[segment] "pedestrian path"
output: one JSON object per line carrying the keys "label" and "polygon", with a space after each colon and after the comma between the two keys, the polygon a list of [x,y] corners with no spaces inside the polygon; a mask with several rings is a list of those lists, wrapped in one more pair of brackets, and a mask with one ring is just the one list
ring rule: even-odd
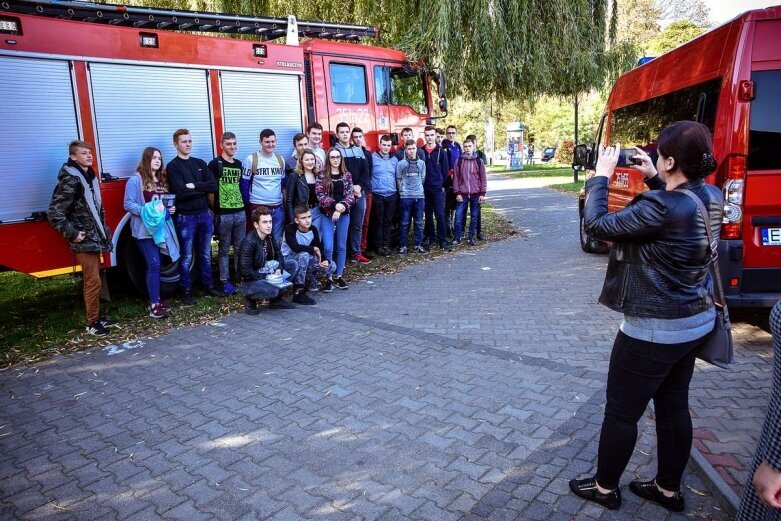
{"label": "pedestrian path", "polygon": [[[260,316],[232,315],[212,324],[175,331],[165,336],[0,372],[0,518],[47,519],[410,519],[433,520],[480,519],[683,519],[627,495],[621,511],[608,512],[568,494],[566,480],[592,471],[602,410],[606,365],[619,317],[595,303],[604,272],[605,257],[582,255],[577,242],[577,212],[575,199],[543,188],[526,188],[491,180],[492,201],[525,230],[525,235],[354,284],[349,290],[318,297],[319,305],[287,311],[262,310]],[[701,519],[729,519],[729,515],[697,473],[686,473],[686,505]],[[653,429],[649,418],[644,418],[637,450],[624,479],[653,476]],[[752,330],[759,346],[764,337]]]}

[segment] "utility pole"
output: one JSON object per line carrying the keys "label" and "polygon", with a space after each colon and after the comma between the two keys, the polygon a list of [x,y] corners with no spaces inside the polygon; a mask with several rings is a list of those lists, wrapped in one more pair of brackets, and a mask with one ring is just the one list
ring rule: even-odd
{"label": "utility pole", "polygon": [[[578,115],[579,109],[579,102],[577,92],[574,98],[574,145],[577,146],[579,141]],[[573,174],[574,182],[578,182],[578,171],[573,165]],[[573,164],[574,162],[574,156],[573,158]],[[574,155],[574,148],[573,153]]]}

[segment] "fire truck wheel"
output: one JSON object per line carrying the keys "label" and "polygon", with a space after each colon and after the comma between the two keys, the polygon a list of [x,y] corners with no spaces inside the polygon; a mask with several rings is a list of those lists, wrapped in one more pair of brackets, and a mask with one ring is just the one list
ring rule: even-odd
{"label": "fire truck wheel", "polygon": [[585,225],[582,210],[582,205],[580,206],[579,219],[580,244],[583,251],[587,253],[595,253],[600,254],[608,252],[609,246],[605,243],[589,236],[585,231]]}
{"label": "fire truck wheel", "polygon": [[[146,263],[136,242],[128,231],[123,232],[119,245],[118,258],[127,277],[138,292],[147,296],[146,281]],[[166,298],[176,293],[179,288],[179,263],[171,261],[170,257],[161,254],[160,292],[162,297]],[[195,281],[198,277],[198,271],[195,267],[195,261],[190,265],[191,276]]]}

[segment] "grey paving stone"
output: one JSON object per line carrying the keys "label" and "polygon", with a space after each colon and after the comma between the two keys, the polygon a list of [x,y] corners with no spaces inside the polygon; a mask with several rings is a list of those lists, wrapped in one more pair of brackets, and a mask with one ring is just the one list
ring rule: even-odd
{"label": "grey paving stone", "polygon": [[[143,349],[108,357],[105,352],[56,358],[38,365],[39,372],[16,367],[0,374],[0,409],[11,435],[0,438],[0,475],[8,489],[1,513],[55,518],[62,513],[49,504],[56,494],[76,519],[154,519],[167,518],[244,519],[484,519],[665,519],[641,502],[627,499],[625,509],[611,515],[568,494],[566,480],[592,471],[603,406],[605,371],[620,317],[594,303],[604,274],[605,257],[580,254],[577,241],[577,209],[574,199],[544,189],[519,190],[492,187],[492,202],[530,233],[431,262],[426,262],[320,298],[320,306],[248,317],[240,313],[219,319],[221,324],[184,328],[145,343]],[[759,326],[737,321],[735,329],[739,372],[697,371],[692,390],[696,426],[716,433],[713,449],[750,453],[769,378],[769,339]],[[691,497],[693,512],[714,520],[727,518],[713,508],[713,497]],[[653,426],[646,418],[640,427],[643,451],[653,451]],[[636,455],[626,475],[654,467],[652,459]],[[687,471],[686,483],[709,492],[696,476]]]}

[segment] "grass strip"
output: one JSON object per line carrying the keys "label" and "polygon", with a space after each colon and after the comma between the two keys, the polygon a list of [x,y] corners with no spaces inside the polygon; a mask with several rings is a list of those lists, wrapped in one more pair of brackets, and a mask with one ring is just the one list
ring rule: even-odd
{"label": "grass strip", "polygon": [[[133,340],[163,335],[175,328],[190,327],[215,321],[227,314],[243,310],[242,296],[238,294],[225,298],[197,297],[197,305],[187,308],[181,307],[180,294],[171,300],[171,315],[165,319],[148,318],[148,302],[133,289],[128,287],[117,273],[108,272],[112,301],[101,303],[101,312],[119,324],[119,328],[111,328],[113,334],[100,338],[85,335],[81,275],[77,274],[38,279],[16,272],[0,272],[0,316],[5,317],[0,337],[0,367],[5,368],[18,363],[33,363],[52,356],[112,344],[118,345]],[[449,253],[436,248],[425,255],[409,254],[405,256],[393,255],[384,258],[377,256],[372,264],[364,266],[349,264],[344,277],[348,284],[379,275],[396,273],[408,266],[437,260],[467,250],[464,242]],[[510,221],[488,204],[482,206],[483,229],[487,242],[499,241],[518,233]]]}

